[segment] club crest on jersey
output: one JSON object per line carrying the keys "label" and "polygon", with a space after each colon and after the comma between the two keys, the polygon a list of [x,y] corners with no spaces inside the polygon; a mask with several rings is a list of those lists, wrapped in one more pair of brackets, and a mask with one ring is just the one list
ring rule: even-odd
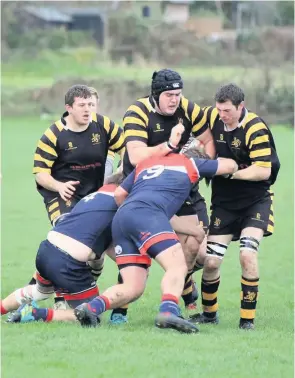
{"label": "club crest on jersey", "polygon": [[231,145],[236,148],[239,148],[241,144],[241,141],[237,138],[235,136],[231,144]]}
{"label": "club crest on jersey", "polygon": [[92,133],[92,137],[91,140],[93,144],[99,144],[100,142],[100,135],[97,133]]}

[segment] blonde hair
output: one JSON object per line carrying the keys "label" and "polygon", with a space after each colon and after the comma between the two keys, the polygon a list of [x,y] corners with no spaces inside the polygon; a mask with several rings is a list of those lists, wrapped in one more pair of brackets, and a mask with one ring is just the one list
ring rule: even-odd
{"label": "blonde hair", "polygon": [[98,100],[99,100],[99,96],[97,90],[93,87],[88,87],[90,92],[91,92],[91,96],[95,96],[97,99]]}

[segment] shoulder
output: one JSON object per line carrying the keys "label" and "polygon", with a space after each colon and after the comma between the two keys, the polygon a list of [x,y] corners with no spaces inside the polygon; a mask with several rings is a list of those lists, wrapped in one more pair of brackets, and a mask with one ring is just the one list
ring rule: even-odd
{"label": "shoulder", "polygon": [[136,116],[136,115],[144,119],[145,120],[147,120],[149,115],[151,112],[155,112],[155,110],[153,106],[150,101],[150,97],[144,97],[137,100],[131,105],[128,108],[125,114],[125,117],[131,116]]}
{"label": "shoulder", "polygon": [[62,133],[63,132],[65,131],[65,128],[61,120],[58,120],[45,130],[45,131],[42,137],[41,136],[41,140],[49,141],[56,145],[58,139]]}
{"label": "shoulder", "polygon": [[205,106],[207,107],[203,107],[203,109],[205,116],[207,120],[210,125],[211,129],[212,128],[215,122],[215,121],[219,119],[219,116],[217,108],[212,106]]}
{"label": "shoulder", "polygon": [[242,123],[242,126],[246,134],[250,131],[254,132],[255,131],[261,130],[265,130],[267,133],[269,130],[264,120],[255,113],[250,111],[248,111]]}

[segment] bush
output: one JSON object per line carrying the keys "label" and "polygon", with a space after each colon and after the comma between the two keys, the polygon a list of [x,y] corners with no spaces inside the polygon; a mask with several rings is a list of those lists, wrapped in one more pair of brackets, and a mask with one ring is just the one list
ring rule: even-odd
{"label": "bush", "polygon": [[90,32],[74,31],[68,31],[63,28],[43,29],[36,28],[21,34],[11,29],[6,38],[7,42],[7,46],[12,49],[18,48],[27,49],[31,51],[37,51],[43,49],[59,50],[66,47],[77,47],[87,45],[93,45],[96,43]]}

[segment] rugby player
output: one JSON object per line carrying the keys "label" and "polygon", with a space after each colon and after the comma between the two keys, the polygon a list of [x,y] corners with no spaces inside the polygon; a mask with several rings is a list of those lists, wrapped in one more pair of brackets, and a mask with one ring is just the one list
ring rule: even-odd
{"label": "rugby player", "polygon": [[[59,120],[49,127],[38,142],[34,158],[34,166],[33,171],[35,175],[38,193],[43,197],[50,221],[54,225],[62,215],[70,212],[80,199],[96,190],[103,185],[107,153],[109,149],[115,152],[123,151],[124,143],[123,131],[118,125],[107,117],[93,112],[95,105],[90,89],[84,85],[73,85],[65,95],[65,105],[66,111]],[[36,282],[35,277],[30,281],[31,285]],[[62,298],[55,298],[55,302],[62,301]],[[98,275],[100,273],[94,270],[94,274]],[[56,303],[56,307],[63,305]]]}
{"label": "rugby player", "polygon": [[274,230],[273,193],[270,187],[276,180],[280,165],[272,133],[263,119],[245,107],[243,90],[235,84],[229,84],[221,87],[215,95],[216,107],[206,107],[205,111],[214,139],[217,156],[221,158],[229,158],[235,160],[239,167],[238,171],[226,178],[221,176],[214,177],[212,181],[212,209],[207,246],[207,255],[205,261],[201,285],[203,313],[192,316],[192,321],[200,323],[218,323],[218,304],[217,297],[220,280],[220,267],[227,249],[231,241],[240,241],[241,289],[241,300],[239,328],[247,330],[253,330],[258,294],[259,277],[258,262],[258,252],[260,243],[263,237],[271,235]]}
{"label": "rugby player", "polygon": [[[115,260],[115,256],[111,244],[111,221],[117,209],[113,196],[115,188],[122,180],[122,173],[117,173],[107,179],[108,184],[82,199],[69,214],[64,215],[49,233],[46,241],[41,242],[36,259],[37,283],[17,290],[11,294],[1,302],[1,315],[16,309],[21,305],[30,304],[30,306],[24,306],[11,316],[10,322],[25,322],[37,320],[49,321],[54,320],[75,320],[73,311],[45,309],[38,309],[33,301],[46,300],[54,291],[66,299],[70,307],[75,307],[80,303],[90,299],[97,295],[98,290],[89,267],[89,262],[100,258],[103,252],[107,250],[108,255]],[[189,232],[197,238],[202,238],[202,230],[197,226],[192,227],[189,223],[179,222],[175,215],[171,220],[174,228],[180,232]]]}
{"label": "rugby player", "polygon": [[[185,98],[182,93],[183,85],[183,81],[180,75],[175,71],[168,69],[163,69],[157,72],[154,72],[151,85],[151,94],[136,101],[127,109],[123,121],[126,146],[126,152],[124,156],[123,167],[124,174],[127,175],[131,172],[134,166],[147,157],[156,156],[162,156],[166,154],[166,141],[172,152],[174,145],[169,142],[169,138],[171,130],[177,124],[181,123],[186,127],[179,145],[179,150],[186,144],[191,133],[204,145],[204,150],[211,158],[215,157],[215,151],[214,142],[203,111],[198,105]],[[177,214],[195,224],[201,223],[206,228],[209,223],[204,198],[200,195],[197,184]],[[197,250],[200,256],[206,254],[206,238],[200,248],[193,237],[179,234],[179,238],[183,248],[195,255]],[[195,309],[191,274],[187,275],[183,293],[183,299],[187,308]],[[202,268],[201,264],[197,269]]]}
{"label": "rugby player", "polygon": [[[182,292],[185,278],[188,271],[188,265],[178,237],[170,225],[169,220],[179,209],[189,194],[192,186],[199,180],[200,176],[207,177],[224,174],[232,174],[238,169],[237,164],[231,159],[216,160],[198,159],[198,150],[193,148],[181,154],[171,154],[163,156],[148,158],[138,164],[136,168],[115,191],[115,200],[120,207],[114,218],[112,225],[113,242],[115,246],[116,258],[124,283],[107,289],[104,293],[88,303],[80,305],[75,309],[75,313],[82,326],[86,324],[96,326],[100,314],[109,309],[116,308],[139,298],[144,291],[147,278],[147,269],[151,263],[151,258],[158,262],[165,271],[161,284],[162,294],[162,300],[159,313],[156,319],[156,326],[162,328],[172,328],[185,333],[193,333],[198,332],[198,328],[181,317],[178,302]],[[203,239],[198,239],[198,244]]]}

